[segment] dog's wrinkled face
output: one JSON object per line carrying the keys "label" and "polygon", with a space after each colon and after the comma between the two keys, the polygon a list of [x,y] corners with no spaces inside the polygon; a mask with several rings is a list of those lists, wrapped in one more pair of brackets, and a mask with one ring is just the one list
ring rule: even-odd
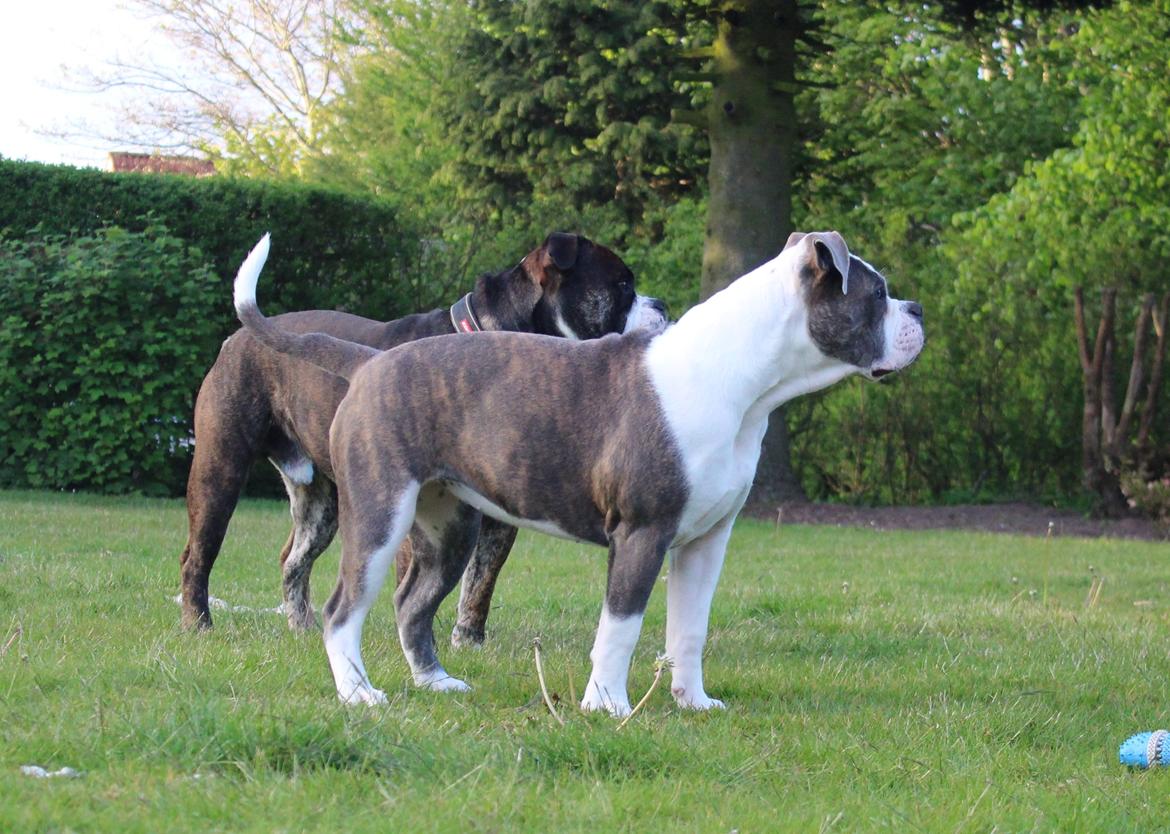
{"label": "dog's wrinkled face", "polygon": [[525,258],[521,266],[540,283],[544,291],[534,313],[540,332],[560,335],[573,339],[587,339],[644,328],[659,332],[666,327],[666,311],[662,301],[636,295],[634,275],[620,258],[607,248],[578,235],[555,233],[547,238],[543,245]]}
{"label": "dog's wrinkled face", "polygon": [[848,253],[840,236],[808,235],[815,240],[804,242],[811,250],[800,275],[807,306],[809,333],[817,347],[826,355],[855,366],[869,379],[876,379],[903,368],[914,361],[924,346],[923,309],[918,303],[890,297],[885,278],[868,263]]}

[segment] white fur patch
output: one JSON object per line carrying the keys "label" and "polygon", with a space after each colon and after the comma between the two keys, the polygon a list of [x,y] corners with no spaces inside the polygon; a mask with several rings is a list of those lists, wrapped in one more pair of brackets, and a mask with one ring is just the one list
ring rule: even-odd
{"label": "white fur patch", "polygon": [[459,503],[450,496],[442,494],[450,491],[446,484],[434,482],[428,484],[420,491],[415,516],[415,524],[435,547],[440,545],[444,533],[452,522],[458,517]]}
{"label": "white fur patch", "polygon": [[581,341],[581,337],[577,334],[565,320],[558,309],[555,318],[555,322],[558,329],[564,337],[576,341]]}
{"label": "white fur patch", "polygon": [[361,655],[361,639],[365,618],[377,597],[402,542],[410,528],[420,486],[415,483],[405,489],[391,518],[392,522],[383,545],[365,556],[365,568],[358,601],[353,605],[345,622],[337,628],[327,624],[324,638],[325,646],[339,699],[346,704],[386,704],[386,695],[373,686],[367,674]]}
{"label": "white fur patch", "polygon": [[681,707],[701,710],[725,707],[722,702],[707,695],[704,688],[702,657],[706,640],[711,604],[722,566],[734,516],[730,515],[700,539],[671,552],[671,563],[667,578],[667,610],[666,653],[672,664],[672,695]]}
{"label": "white fur patch", "polygon": [[360,653],[361,631],[364,617],[351,616],[341,627],[329,629],[325,637],[325,648],[333,674],[338,697],[344,704],[382,704],[388,702],[385,693],[375,688],[369,680]]}
{"label": "white fur patch", "polygon": [[738,512],[754,477],[769,413],[790,398],[825,387],[860,369],[823,355],[812,341],[798,275],[799,248],[791,248],[692,309],[650,344],[645,357],[647,370],[681,454],[690,492],[673,545],[678,546],[701,536],[730,513]]}
{"label": "white fur patch", "polygon": [[239,269],[234,284],[233,293],[235,307],[238,313],[247,307],[254,306],[256,302],[256,286],[261,272],[268,256],[270,247],[270,233],[265,233],[249,254]]}
{"label": "white fur patch", "polygon": [[668,324],[667,320],[660,310],[653,305],[651,299],[645,296],[637,295],[635,301],[627,315],[625,326],[622,333],[627,334],[636,330],[644,329],[652,333],[660,333],[665,330]]}
{"label": "white fur patch", "polygon": [[524,519],[509,513],[484,496],[464,484],[453,482],[447,482],[451,492],[460,500],[492,518],[514,526],[535,530],[559,538],[582,543],[590,543],[569,534],[553,522],[540,519]]}
{"label": "white fur patch", "polygon": [[594,645],[590,655],[593,666],[580,708],[585,711],[604,710],[615,717],[624,717],[631,712],[627,689],[629,668],[633,652],[642,627],[643,615],[639,614],[623,618],[612,615],[607,607],[603,607]]}
{"label": "white fur patch", "polygon": [[456,692],[464,692],[471,691],[470,685],[463,681],[450,675],[441,667],[434,667],[427,673],[413,675],[414,683],[421,688],[439,692],[449,691]]}
{"label": "white fur patch", "polygon": [[312,482],[315,471],[313,463],[306,456],[288,461],[279,461],[269,458],[273,464],[288,480],[297,485],[306,486]]}
{"label": "white fur patch", "polygon": [[884,332],[885,354],[869,368],[871,374],[875,371],[891,372],[903,369],[916,359],[924,345],[924,332],[921,320],[908,312],[904,301],[890,297],[887,300],[887,310],[884,322]]}

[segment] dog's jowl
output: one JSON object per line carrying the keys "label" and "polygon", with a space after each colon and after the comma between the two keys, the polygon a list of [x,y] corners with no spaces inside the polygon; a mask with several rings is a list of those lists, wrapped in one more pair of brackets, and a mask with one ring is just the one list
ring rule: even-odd
{"label": "dog's jowl", "polygon": [[320,335],[300,335],[259,314],[254,287],[267,253],[267,238],[249,255],[236,280],[236,308],[247,329],[272,349],[304,359],[350,381],[331,429],[329,455],[338,489],[342,554],[339,582],[325,608],[325,644],[339,697],[346,702],[380,703],[386,698],[368,678],[360,650],[363,622],[412,524],[423,539],[395,596],[399,638],[417,684],[436,689],[464,689],[467,685],[447,674],[436,655],[431,627],[436,608],[457,582],[465,564],[467,506],[499,521],[609,548],[608,578],[582,708],[628,714],[627,674],[646,604],[667,553],[672,557],[667,583],[666,653],[672,661],[672,692],[678,704],[699,710],[723,705],[707,694],[701,663],[710,608],[731,528],[752,483],[769,414],[784,402],[857,373],[873,380],[911,364],[924,344],[921,306],[889,297],[884,277],[849,251],[839,234],[830,232],[795,235],[781,254],[690,311],[663,333],[639,331],[582,343],[514,333],[422,340],[385,352]]}
{"label": "dog's jowl", "polygon": [[[332,418],[347,388],[343,379],[266,348],[244,330],[227,339],[202,385],[196,402],[194,457],[188,484],[189,537],[181,558],[183,619],[187,625],[209,627],[208,579],[248,472],[257,456],[267,457],[279,470],[290,499],[294,527],[281,553],[284,605],[291,627],[301,630],[316,625],[309,599],[309,576],[315,559],[327,548],[337,529],[337,499],[328,439]],[[635,294],[633,275],[620,258],[608,249],[577,235],[554,233],[513,268],[479,278],[473,290],[449,308],[383,323],[333,311],[308,311],[275,318],[281,329],[300,333],[320,332],[382,350],[426,337],[457,333],[505,330],[587,339],[640,326],[659,329],[666,325],[662,303]],[[452,640],[456,642],[482,642],[493,585],[515,537],[515,528],[487,518],[480,524],[478,513],[462,513],[461,541],[473,550]],[[410,554],[430,548],[429,539],[416,528],[404,543],[399,559],[404,573]]]}

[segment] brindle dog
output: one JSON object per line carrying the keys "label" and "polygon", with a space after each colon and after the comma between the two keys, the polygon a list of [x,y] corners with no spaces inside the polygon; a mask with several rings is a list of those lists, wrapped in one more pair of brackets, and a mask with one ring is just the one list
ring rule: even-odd
{"label": "brindle dog", "polygon": [[[309,596],[309,579],[314,560],[328,547],[337,530],[337,495],[329,452],[329,427],[348,386],[344,380],[307,363],[269,350],[243,329],[227,339],[200,388],[195,409],[195,450],[187,490],[189,537],[181,558],[183,623],[189,627],[210,628],[209,576],[249,470],[258,454],[267,457],[279,471],[290,498],[293,528],[281,554],[284,607],[291,629],[302,630],[317,627]],[[527,332],[585,340],[625,330],[645,318],[666,320],[662,302],[636,295],[633,274],[614,252],[579,235],[554,233],[512,268],[478,278],[474,290],[451,307],[383,323],[336,311],[306,311],[275,317],[281,328],[298,333],[318,332],[382,350],[427,337],[475,330]],[[495,580],[515,540],[516,528],[484,518],[475,552],[469,563],[452,642],[481,643]],[[425,546],[418,535],[410,536],[398,557],[404,570],[413,547]]]}

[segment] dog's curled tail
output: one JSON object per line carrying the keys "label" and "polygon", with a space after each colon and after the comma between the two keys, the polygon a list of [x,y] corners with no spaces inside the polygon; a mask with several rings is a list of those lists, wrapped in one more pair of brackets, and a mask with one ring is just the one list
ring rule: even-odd
{"label": "dog's curled tail", "polygon": [[298,334],[283,329],[262,314],[256,302],[256,288],[259,276],[269,254],[270,235],[266,232],[240,267],[234,283],[234,304],[240,321],[248,331],[266,346],[276,351],[313,364],[348,381],[358,368],[380,352],[373,348],[333,337],[323,333]]}

